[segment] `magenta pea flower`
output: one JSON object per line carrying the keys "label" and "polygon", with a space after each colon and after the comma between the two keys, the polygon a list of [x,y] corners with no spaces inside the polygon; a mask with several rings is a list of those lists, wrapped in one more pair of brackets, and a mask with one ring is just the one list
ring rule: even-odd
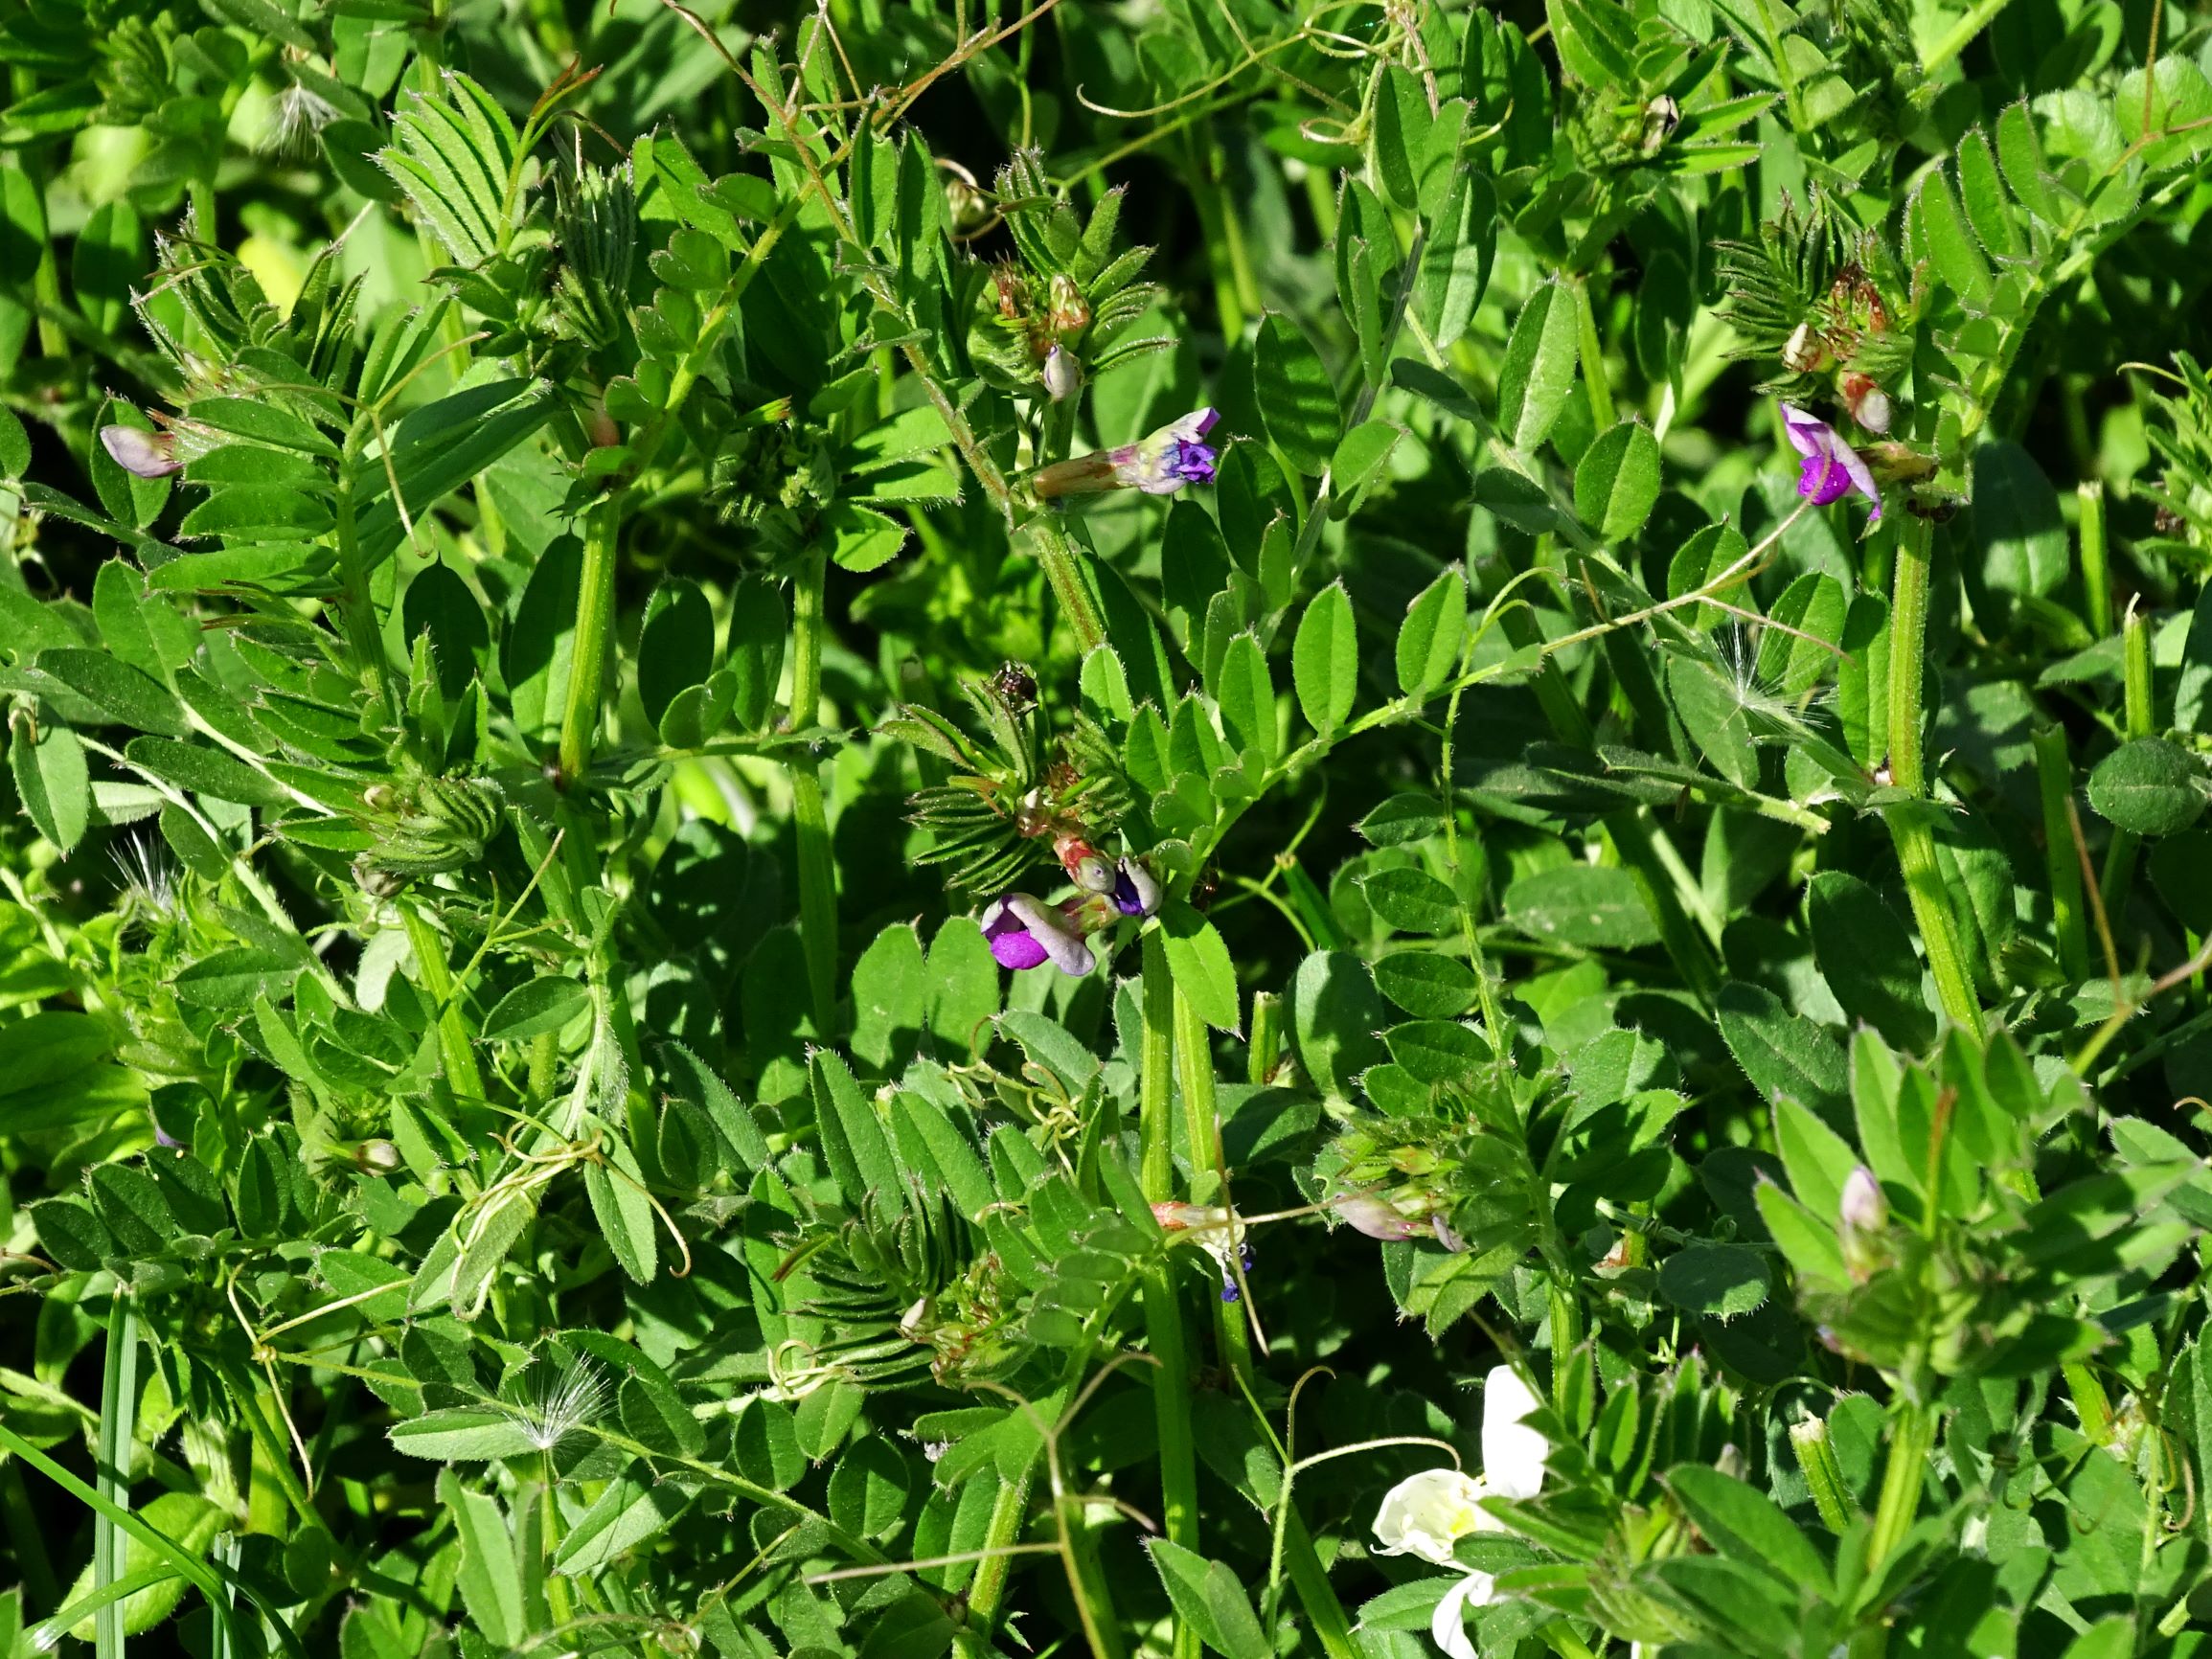
{"label": "magenta pea flower", "polygon": [[1798,492],[1816,506],[1828,506],[1854,489],[1873,503],[1869,525],[1880,521],[1882,508],[1879,491],[1865,463],[1830,425],[1803,410],[1786,403],[1780,405],[1788,440],[1804,459]]}
{"label": "magenta pea flower", "polygon": [[1014,970],[1035,968],[1049,961],[1063,973],[1078,977],[1091,972],[1094,955],[1082,937],[1068,926],[1064,915],[1028,895],[1017,893],[1004,896],[986,907],[979,923],[997,964]]}
{"label": "magenta pea flower", "polygon": [[1214,483],[1220,452],[1204,441],[1219,420],[1219,412],[1209,406],[1190,413],[1137,443],[1097,452],[1043,467],[1032,476],[1031,487],[1038,496],[1045,499],[1133,488],[1154,495],[1172,494],[1190,484]]}

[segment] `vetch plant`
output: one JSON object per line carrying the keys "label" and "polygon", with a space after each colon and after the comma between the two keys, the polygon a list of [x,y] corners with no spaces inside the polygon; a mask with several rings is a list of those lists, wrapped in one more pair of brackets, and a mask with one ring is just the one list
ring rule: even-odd
{"label": "vetch plant", "polygon": [[1329,4],[523,8],[0,0],[0,1651],[485,1659],[503,1654],[1273,1657],[2186,1659],[2212,1613],[2206,1270],[2211,1192],[2212,393],[2201,267],[2212,153],[2212,30],[2189,8],[2111,0]]}

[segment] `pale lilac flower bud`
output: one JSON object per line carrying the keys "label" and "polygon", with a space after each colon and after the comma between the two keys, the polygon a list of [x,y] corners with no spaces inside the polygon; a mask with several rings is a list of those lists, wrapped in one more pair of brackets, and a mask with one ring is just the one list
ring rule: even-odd
{"label": "pale lilac flower bud", "polygon": [[1117,885],[1114,868],[1101,853],[1078,833],[1062,832],[1054,838],[1054,851],[1068,877],[1077,887],[1088,894],[1111,894]]}
{"label": "pale lilac flower bud", "polygon": [[1888,1264],[1892,1257],[1886,1235],[1890,1208],[1874,1174],[1862,1165],[1854,1169],[1844,1183],[1839,1198],[1840,1242],[1844,1261],[1856,1280],[1863,1283],[1876,1271]]}
{"label": "pale lilac flower bud", "polygon": [[1078,389],[1082,381],[1081,370],[1072,354],[1056,343],[1048,351],[1041,371],[1043,383],[1050,398],[1056,402],[1061,401]]}
{"label": "pale lilac flower bud", "polygon": [[1861,1165],[1854,1168],[1841,1189],[1839,1203],[1841,1221],[1846,1228],[1862,1231],[1877,1231],[1886,1226],[1889,1218],[1889,1206],[1877,1179],[1866,1166]]}
{"label": "pale lilac flower bud", "polygon": [[1880,493],[1865,464],[1831,426],[1793,405],[1781,404],[1786,437],[1804,459],[1797,493],[1818,506],[1827,506],[1855,489],[1874,504],[1869,524],[1880,521],[1881,510]]}
{"label": "pale lilac flower bud", "polygon": [[1408,1216],[1386,1200],[1374,1195],[1358,1194],[1338,1201],[1334,1206],[1336,1214],[1356,1231],[1367,1237],[1384,1241],[1402,1241],[1416,1238],[1426,1230],[1421,1222]]}
{"label": "pale lilac flower bud", "polygon": [[1088,944],[1065,925],[1065,917],[1027,894],[1007,894],[985,908],[979,922],[995,960],[1003,966],[1018,971],[1038,966],[1049,961],[1063,973],[1078,977],[1091,972],[1093,958]]}
{"label": "pale lilac flower bud", "polygon": [[1869,376],[1859,373],[1846,373],[1838,376],[1838,393],[1848,412],[1860,426],[1879,435],[1888,435],[1892,422],[1892,407],[1889,398],[1880,385]]}
{"label": "pale lilac flower bud", "polygon": [[101,443],[111,458],[125,470],[141,478],[151,480],[170,476],[181,469],[183,463],[174,457],[174,438],[167,433],[148,433],[130,426],[112,424],[100,428]]}

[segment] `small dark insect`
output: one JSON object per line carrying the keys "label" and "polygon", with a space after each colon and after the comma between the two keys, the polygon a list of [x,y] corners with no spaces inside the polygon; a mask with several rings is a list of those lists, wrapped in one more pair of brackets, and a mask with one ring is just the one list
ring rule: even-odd
{"label": "small dark insect", "polygon": [[1014,714],[1024,714],[1036,706],[1038,687],[1034,675],[1026,666],[1009,660],[999,668],[992,679],[993,689]]}

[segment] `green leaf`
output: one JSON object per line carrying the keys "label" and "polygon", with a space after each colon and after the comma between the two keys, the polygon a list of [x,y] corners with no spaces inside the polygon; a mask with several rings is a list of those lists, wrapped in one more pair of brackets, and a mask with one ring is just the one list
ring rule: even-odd
{"label": "green leaf", "polygon": [[1413,315],[1440,352],[1463,337],[1486,290],[1495,252],[1497,205],[1494,188],[1486,174],[1473,167],[1455,167],[1449,192],[1429,223],[1429,237],[1422,250],[1411,303]]}
{"label": "green leaf", "polygon": [[1919,1052],[1934,1041],[1937,1021],[1921,989],[1923,970],[1904,923],[1873,888],[1847,872],[1824,870],[1813,876],[1807,889],[1807,923],[1818,967],[1845,1013],[1868,1022],[1897,1048]]}
{"label": "green leaf", "polygon": [[1757,665],[1758,679],[1792,702],[1802,697],[1840,661],[1839,648],[1849,602],[1841,582],[1825,573],[1806,572],[1794,579],[1768,609],[1769,625],[1761,634]]}
{"label": "green leaf", "polygon": [[1574,383],[1579,350],[1575,302],[1556,281],[1538,288],[1516,320],[1499,371],[1499,428],[1515,448],[1531,453],[1550,432],[1562,413]]}
{"label": "green leaf", "polygon": [[11,411],[0,406],[0,478],[12,482],[23,477],[31,466],[32,452],[30,438],[19,418]]}
{"label": "green leaf", "polygon": [[1408,949],[1385,953],[1374,964],[1375,984],[1391,1002],[1421,1020],[1448,1020],[1462,1013],[1473,1003],[1479,983],[1473,970],[1459,959],[1429,950]]}
{"label": "green leaf", "polygon": [[157,736],[134,738],[125,748],[125,760],[131,765],[185,790],[246,806],[272,807],[291,805],[291,795],[269,777],[222,751]]}
{"label": "green leaf", "polygon": [[1274,761],[1278,748],[1275,696],[1263,648],[1254,634],[1246,630],[1231,638],[1214,678],[1214,688],[1229,740],[1248,764],[1263,771]]}
{"label": "green leaf", "polygon": [[705,595],[693,581],[678,580],[662,583],[648,603],[637,648],[638,692],[649,721],[657,728],[668,706],[679,692],[703,682],[712,670],[716,640],[712,610]]}
{"label": "green leaf", "polygon": [[1294,322],[1271,313],[1261,321],[1253,351],[1254,392],[1269,439],[1299,470],[1314,477],[1326,468],[1340,436],[1342,419],[1333,381],[1318,352]]}
{"label": "green leaf", "polygon": [[1335,446],[1329,466],[1331,496],[1344,514],[1355,511],[1363,492],[1380,473],[1403,434],[1403,429],[1387,421],[1368,420],[1349,430]]}
{"label": "green leaf", "polygon": [[824,1157],[850,1205],[856,1207],[871,1197],[886,1216],[901,1214],[903,1187],[890,1142],[873,1098],[864,1092],[842,1058],[831,1050],[816,1050],[812,1057],[812,1089]]}
{"label": "green leaf", "polygon": [[1795,1194],[1816,1217],[1833,1225],[1839,1221],[1841,1191],[1859,1161],[1852,1146],[1804,1104],[1786,1096],[1773,1106],[1776,1148]]}
{"label": "green leaf", "polygon": [[1411,602],[1396,641],[1395,657],[1400,687],[1408,695],[1421,695],[1444,684],[1451,675],[1459,660],[1466,634],[1467,592],[1464,580],[1457,570],[1446,570]]}
{"label": "green leaf", "polygon": [[514,1414],[485,1405],[437,1409],[397,1424],[388,1435],[396,1448],[409,1455],[440,1462],[477,1462],[520,1455],[537,1449],[527,1425]]}
{"label": "green leaf", "polygon": [[522,1645],[527,1632],[521,1579],[516,1563],[513,1541],[495,1499],[463,1486],[450,1469],[441,1470],[436,1485],[439,1504],[453,1523],[462,1553],[456,1583],[472,1622],[485,1639],[496,1647],[511,1648]]}
{"label": "green leaf", "polygon": [[1630,949],[1654,943],[1659,937],[1658,925],[1634,876],[1626,869],[1575,864],[1533,873],[1514,880],[1504,893],[1503,907],[1507,920],[1532,937],[1590,949]]}
{"label": "green leaf", "polygon": [[892,1442],[877,1436],[860,1440],[841,1456],[828,1482],[828,1511],[834,1524],[855,1536],[874,1539],[888,1535],[901,1522],[912,1480],[905,1462]]}
{"label": "green leaf", "polygon": [[1235,966],[1225,943],[1211,922],[1182,899],[1169,899],[1158,919],[1175,989],[1207,1025],[1233,1033],[1240,1025],[1240,1006]]}
{"label": "green leaf", "polygon": [[1846,1107],[1846,1063],[1841,1049],[1823,1027],[1788,1010],[1769,991],[1739,981],[1723,986],[1717,1004],[1718,1022],[1725,1042],[1763,1101],[1770,1102],[1785,1097],[1799,1101],[1817,1112],[1840,1115]]}
{"label": "green leaf", "polygon": [[1377,1034],[1389,1020],[1364,961],[1348,951],[1318,951],[1307,957],[1293,976],[1291,987],[1291,1033],[1301,1070],[1325,1096],[1339,1100],[1350,1099],[1357,1074],[1387,1057]]}
{"label": "green leaf", "polygon": [[1736,1244],[1697,1243],[1674,1254],[1661,1264],[1658,1274],[1659,1290],[1672,1304],[1687,1311],[1727,1320],[1751,1312],[1765,1302],[1771,1287],[1765,1259],[1757,1249]]}
{"label": "green leaf", "polygon": [[734,677],[732,717],[741,731],[756,731],[766,721],[781,675],[788,624],[780,591],[769,579],[754,574],[734,584],[725,656],[726,670]]}
{"label": "green leaf", "polygon": [[1940,169],[1928,170],[1913,201],[1935,270],[1970,313],[1985,313],[1991,308],[1995,285],[1985,255],[1963,219],[1945,174]]}
{"label": "green leaf", "polygon": [[1377,870],[1363,878],[1359,885],[1375,914],[1393,927],[1418,933],[1444,934],[1459,926],[1459,900],[1448,885],[1424,871],[1403,867]]}
{"label": "green leaf", "polygon": [[1686,1464],[1667,1472],[1664,1481],[1704,1538],[1724,1556],[1767,1574],[1790,1591],[1828,1595],[1831,1580],[1827,1563],[1810,1539],[1771,1497],[1712,1466]]}
{"label": "green leaf", "polygon": [[1734,685],[1700,659],[1678,655],[1666,664],[1666,686],[1675,710],[1692,742],[1694,752],[1722,777],[1742,787],[1754,790],[1760,782],[1760,762],[1749,712]]}
{"label": "green leaf", "polygon": [[2100,761],[2088,778],[2088,802],[2098,813],[2118,828],[2141,835],[2169,835],[2187,830],[2201,815],[2206,802],[2203,773],[2190,755],[2177,744],[2155,737],[2126,743]]}
{"label": "green leaf", "polygon": [[1973,534],[1982,582],[1994,593],[2013,600],[2048,597],[2058,591],[2069,571],[2068,535],[2055,489],[2031,455],[2018,443],[1998,439],[1980,445],[1973,457]]}
{"label": "green leaf", "polygon": [[177,999],[191,1006],[221,1010],[248,1010],[259,996],[280,997],[304,966],[296,957],[259,947],[236,946],[215,952],[178,972],[171,982]]}
{"label": "green leaf", "polygon": [[645,1177],[633,1151],[624,1139],[604,1133],[601,1144],[602,1159],[584,1165],[585,1190],[598,1229],[626,1275],[636,1284],[650,1284],[657,1271],[656,1216],[645,1190]]}
{"label": "green leaf", "polygon": [[1638,420],[1624,420],[1604,434],[1585,452],[1574,472],[1575,513],[1606,542],[1618,542],[1632,536],[1648,519],[1660,490],[1660,450],[1652,430]]}
{"label": "green leaf", "polygon": [[1811,1282],[1812,1287],[1832,1294],[1842,1293],[1852,1283],[1835,1234],[1775,1183],[1761,1180],[1753,1191],[1760,1216],[1799,1279]]}
{"label": "green leaf", "polygon": [[1179,1617],[1195,1629],[1205,1646],[1230,1659],[1271,1659],[1273,1651],[1236,1574],[1225,1564],[1203,1557],[1163,1538],[1149,1539],[1153,1564]]}
{"label": "green leaf", "polygon": [[118,656],[105,651],[72,648],[41,651],[36,666],[80,694],[120,723],[143,731],[178,739],[192,730],[183,708],[168,688]]}
{"label": "green leaf", "polygon": [[30,732],[19,724],[10,743],[10,763],[21,804],[41,835],[66,854],[83,837],[90,821],[91,795],[89,774],[81,744],[74,731],[52,719],[41,722],[33,742]]}
{"label": "green leaf", "polygon": [[486,1041],[513,1041],[562,1030],[590,1008],[590,989],[579,980],[545,975],[523,984],[505,994],[485,1017],[479,1035]]}
{"label": "green leaf", "polygon": [[1435,124],[1421,77],[1406,67],[1391,65],[1376,89],[1370,135],[1372,172],[1386,200],[1409,214],[1418,208],[1425,157],[1428,149],[1430,129]]}
{"label": "green leaf", "polygon": [[637,1369],[624,1379],[618,1397],[618,1408],[626,1433],[657,1454],[670,1457],[697,1458],[705,1447],[705,1430],[671,1382],[652,1369]]}
{"label": "green leaf", "polygon": [[402,92],[393,121],[394,145],[375,157],[458,263],[476,266],[504,249],[520,200],[508,200],[508,186],[518,166],[518,138],[509,119],[493,98],[467,76],[448,69],[443,78],[440,97],[426,97],[412,86]]}
{"label": "green leaf", "polygon": [[1359,667],[1357,629],[1351,600],[1340,580],[1315,594],[1301,618],[1292,651],[1294,684],[1302,714],[1316,733],[1328,737],[1342,727],[1356,701]]}
{"label": "green leaf", "polygon": [[596,1572],[620,1556],[662,1532],[682,1511],[688,1501],[683,1492],[670,1485],[648,1486],[627,1474],[610,1483],[570,1531],[553,1559],[554,1571],[569,1578]]}

